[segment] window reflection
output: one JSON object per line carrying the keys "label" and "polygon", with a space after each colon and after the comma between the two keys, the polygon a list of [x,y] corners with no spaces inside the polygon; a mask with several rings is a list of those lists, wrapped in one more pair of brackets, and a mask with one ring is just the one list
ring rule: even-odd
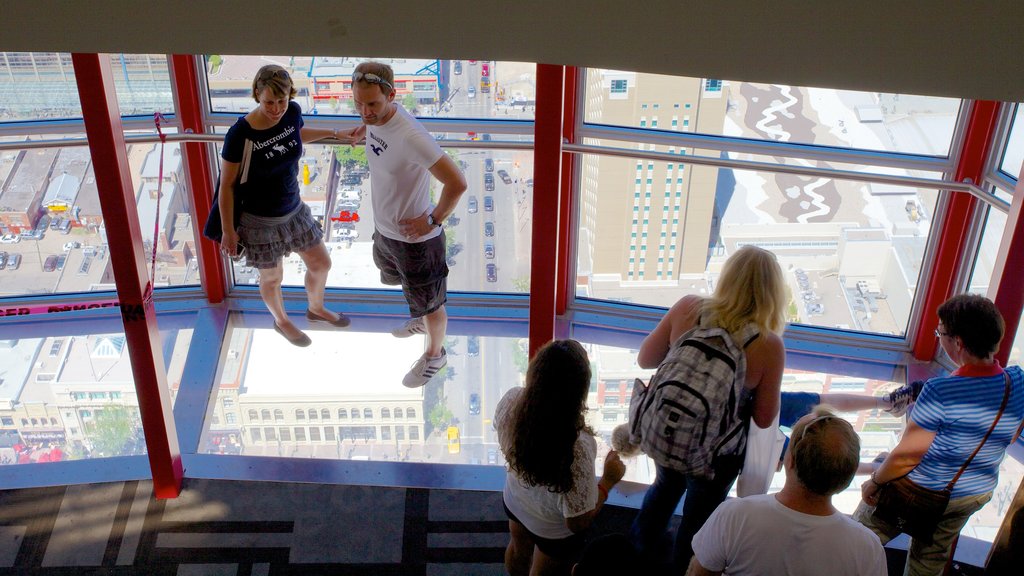
{"label": "window reflection", "polygon": [[[668,307],[685,294],[711,294],[723,261],[738,248],[751,243],[776,253],[788,280],[791,296],[788,314],[789,322],[898,335],[905,332],[931,225],[937,193],[933,191],[823,178],[716,168],[650,160],[588,155],[583,157],[576,295]],[[670,148],[660,151],[684,155],[690,151]]]}
{"label": "window reflection", "polygon": [[[67,147],[31,148],[0,151],[0,272],[0,296],[114,290],[113,275],[106,237],[106,227],[89,149],[84,145]],[[134,186],[144,252],[150,254],[156,241],[155,286],[196,285],[199,281],[195,233],[190,210],[191,203],[184,177],[184,168],[178,144],[167,144],[163,150],[164,168],[160,173],[160,145],[150,143],[127,145],[128,166]],[[5,141],[24,140],[16,137]]]}
{"label": "window reflection", "polygon": [[1000,169],[1010,177],[1015,179],[1019,178],[1024,162],[1024,110],[1018,103],[1012,123],[1011,129],[1006,144],[1001,164]]}
{"label": "window reflection", "polygon": [[[53,52],[0,52],[0,102],[4,103],[0,113],[0,121],[48,120],[55,119],[80,118],[82,113],[78,90],[70,54]],[[173,111],[173,104],[166,56],[146,54],[109,54],[109,60],[121,115],[125,116]]]}
{"label": "window reflection", "polygon": [[378,58],[334,56],[211,55],[206,58],[207,79],[212,110],[219,112],[247,112],[254,106],[250,92],[253,75],[260,66],[269,63],[279,64],[289,70],[298,91],[297,100],[306,115],[356,115],[352,107],[351,76],[357,64],[369,58],[391,65],[395,73],[396,100],[414,115],[422,117],[436,117],[533,119],[536,102],[536,65],[531,63],[461,60]]}
{"label": "window reflection", "polygon": [[[464,172],[469,187],[453,213],[444,223],[447,247],[448,287],[450,291],[528,293],[530,254],[532,239],[533,157],[531,151],[463,149],[445,148]],[[335,264],[329,273],[328,287],[394,289],[380,282],[380,274],[372,260],[372,237],[374,226],[369,197],[372,190],[363,148],[304,144],[299,178],[301,197],[324,229],[327,248]],[[306,268],[297,254],[284,259],[284,284],[302,286]],[[236,284],[258,285],[258,272],[243,262],[233,264]],[[432,195],[440,195],[440,184],[431,179]]]}
{"label": "window reflection", "polygon": [[[0,341],[0,366],[4,367],[0,380],[0,463],[19,464],[146,454],[146,448],[139,412],[139,406],[125,335],[120,333],[53,336]],[[161,331],[168,385],[172,397],[177,392],[192,335],[192,329],[179,327]]]}
{"label": "window reflection", "polygon": [[984,208],[987,212],[981,236],[976,253],[973,269],[968,287],[969,292],[985,296],[989,296],[990,284],[1000,245],[1007,221],[1007,214],[992,206],[988,206]]}
{"label": "window reflection", "polygon": [[586,83],[585,122],[765,140],[939,156],[947,156],[960,107],[958,99],[753,83],[657,75],[613,70],[588,69]]}

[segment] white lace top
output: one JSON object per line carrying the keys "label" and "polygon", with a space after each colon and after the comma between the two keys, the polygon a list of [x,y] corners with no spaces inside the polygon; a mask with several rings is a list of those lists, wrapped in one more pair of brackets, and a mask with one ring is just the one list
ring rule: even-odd
{"label": "white lace top", "polygon": [[[560,539],[573,535],[566,525],[565,520],[591,511],[597,504],[595,465],[597,447],[595,437],[583,431],[578,437],[574,449],[575,454],[572,469],[574,485],[570,492],[563,494],[554,493],[544,486],[529,486],[520,480],[512,470],[508,471],[503,495],[505,504],[524,526],[534,534],[543,538]],[[496,408],[494,423],[502,451],[507,454],[512,444],[512,433],[510,415],[525,388],[521,387],[515,387],[505,394]]]}

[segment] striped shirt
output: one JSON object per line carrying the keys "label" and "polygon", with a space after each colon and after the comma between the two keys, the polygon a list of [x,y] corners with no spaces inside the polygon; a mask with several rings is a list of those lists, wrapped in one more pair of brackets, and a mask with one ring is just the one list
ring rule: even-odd
{"label": "striped shirt", "polygon": [[[1002,369],[997,366],[989,367],[964,366],[948,377],[933,378],[926,383],[911,412],[911,419],[925,430],[936,433],[934,440],[919,464],[910,474],[909,478],[923,487],[934,489],[943,489],[981,442],[996,416],[1004,396],[1005,382]],[[978,495],[992,491],[996,485],[1000,463],[1024,416],[1024,371],[1015,366],[1005,369],[1011,380],[1010,398],[1002,417],[986,443],[954,486],[952,498]]]}

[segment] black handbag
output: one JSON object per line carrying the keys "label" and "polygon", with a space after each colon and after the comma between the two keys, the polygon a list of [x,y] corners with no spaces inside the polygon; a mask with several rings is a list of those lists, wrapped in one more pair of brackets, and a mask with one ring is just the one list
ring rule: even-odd
{"label": "black handbag", "polygon": [[[246,139],[243,148],[243,156],[238,176],[235,183],[233,198],[234,202],[233,218],[235,229],[239,226],[244,205],[243,198],[242,185],[247,182],[248,170],[252,152],[252,141]],[[211,209],[203,229],[203,236],[220,244],[223,236],[223,229],[219,206],[220,175],[218,174],[215,185]]]}
{"label": "black handbag", "polygon": [[[203,229],[203,235],[214,242],[221,243],[223,235],[223,230],[221,217],[219,207],[219,199],[220,177],[216,178],[215,190],[210,211]],[[236,229],[239,225],[243,208],[242,196],[238,185],[236,184],[234,196],[234,207],[233,214],[234,225]]]}
{"label": "black handbag", "polygon": [[922,543],[929,544],[933,541],[934,534],[943,517],[949,502],[954,485],[986,442],[1001,418],[1009,399],[1010,389],[1010,378],[1004,371],[1005,383],[1004,397],[997,416],[982,441],[948,484],[941,491],[920,486],[905,476],[887,483],[881,487],[873,516],[889,524]]}

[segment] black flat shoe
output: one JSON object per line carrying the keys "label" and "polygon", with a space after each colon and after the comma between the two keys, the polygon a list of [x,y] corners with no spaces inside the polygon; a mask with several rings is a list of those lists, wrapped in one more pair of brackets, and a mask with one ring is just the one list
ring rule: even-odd
{"label": "black flat shoe", "polygon": [[336,312],[339,317],[336,321],[331,321],[312,312],[311,310],[307,309],[305,315],[308,321],[329,324],[335,327],[344,328],[350,325],[350,319],[340,312]]}
{"label": "black flat shoe", "polygon": [[300,336],[293,338],[289,338],[281,328],[274,322],[274,330],[285,338],[290,343],[299,347],[308,347],[313,341],[305,334],[300,332]]}

